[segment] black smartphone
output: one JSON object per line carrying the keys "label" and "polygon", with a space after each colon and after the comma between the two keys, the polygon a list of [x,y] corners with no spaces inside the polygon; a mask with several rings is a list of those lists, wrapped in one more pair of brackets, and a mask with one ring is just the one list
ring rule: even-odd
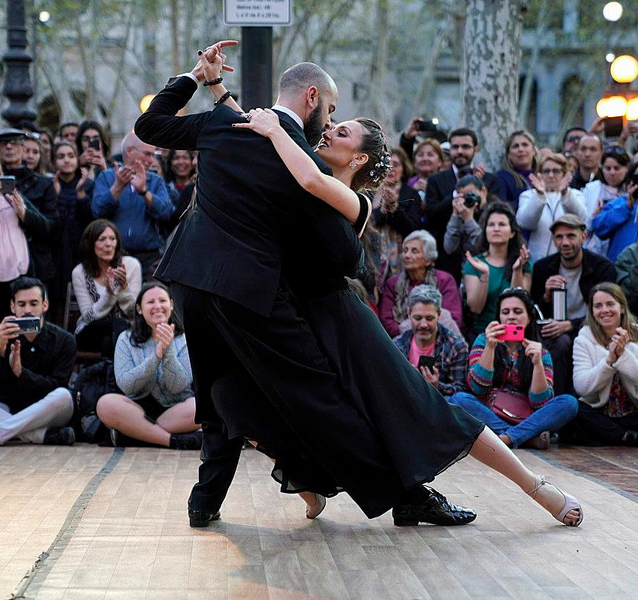
{"label": "black smartphone", "polygon": [[420,370],[421,367],[426,367],[431,370],[432,370],[433,366],[434,366],[435,360],[433,356],[422,355],[419,358],[418,366]]}
{"label": "black smartphone", "polygon": [[89,140],[88,147],[100,151],[100,140],[96,138]]}
{"label": "black smartphone", "polygon": [[623,117],[608,117],[604,119],[604,132],[606,137],[617,137],[621,135],[623,128],[624,123],[623,121]]}
{"label": "black smartphone", "polygon": [[24,317],[12,319],[12,322],[17,323],[20,328],[19,333],[22,334],[35,333],[41,331],[41,321],[39,317]]}
{"label": "black smartphone", "polygon": [[15,189],[15,181],[16,181],[14,176],[0,176],[0,193],[8,194],[12,193]]}

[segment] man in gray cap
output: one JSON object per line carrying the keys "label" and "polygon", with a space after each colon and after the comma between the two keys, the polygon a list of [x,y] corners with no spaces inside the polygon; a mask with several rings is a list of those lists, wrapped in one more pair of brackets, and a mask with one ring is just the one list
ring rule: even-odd
{"label": "man in gray cap", "polygon": [[554,320],[542,327],[543,344],[551,354],[554,365],[554,389],[556,395],[572,393],[572,351],[573,341],[586,315],[589,293],[593,286],[601,282],[616,282],[616,271],[614,265],[606,258],[582,248],[587,235],[585,222],[576,215],[567,213],[557,218],[551,225],[552,238],[558,252],[542,259],[534,264],[531,293],[535,302],[547,318],[552,317],[552,290],[565,288],[566,292],[567,310],[566,319]]}
{"label": "man in gray cap", "polygon": [[[55,268],[52,253],[52,243],[54,230],[57,219],[57,199],[51,179],[34,173],[24,165],[24,152],[23,141],[26,135],[19,129],[9,128],[0,130],[0,159],[4,176],[15,176],[15,186],[19,194],[15,197],[6,194],[5,198],[15,211],[27,238],[31,262],[30,269],[49,289],[55,275]],[[0,313],[6,314],[8,307],[0,306]]]}

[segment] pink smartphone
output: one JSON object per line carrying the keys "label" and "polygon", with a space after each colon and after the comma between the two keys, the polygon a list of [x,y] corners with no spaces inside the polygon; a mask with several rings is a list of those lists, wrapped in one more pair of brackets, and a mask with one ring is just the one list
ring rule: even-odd
{"label": "pink smartphone", "polygon": [[499,340],[504,341],[524,341],[525,327],[521,325],[508,324],[503,327],[505,327],[505,331],[502,335],[497,336]]}

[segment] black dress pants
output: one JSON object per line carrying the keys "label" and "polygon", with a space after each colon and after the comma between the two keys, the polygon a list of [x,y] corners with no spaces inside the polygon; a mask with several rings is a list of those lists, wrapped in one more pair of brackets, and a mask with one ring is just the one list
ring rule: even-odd
{"label": "black dress pants", "polygon": [[[347,491],[368,517],[380,516],[405,497],[405,489],[373,425],[348,401],[307,323],[285,287],[281,287],[270,316],[266,318],[222,297],[176,283],[171,288],[178,316],[185,330],[193,371],[197,405],[196,419],[203,424],[204,437],[199,481],[190,497],[191,508],[219,509],[235,472],[242,443],[239,437],[229,440],[224,422],[215,411],[211,397],[214,383],[226,374],[246,370],[254,380],[277,416],[302,444],[304,449],[340,487]],[[272,423],[260,422],[259,426],[266,436]],[[242,417],[244,409],[239,398],[236,410]]]}
{"label": "black dress pants", "polygon": [[593,446],[621,445],[623,437],[627,431],[638,431],[638,411],[624,417],[612,418],[606,415],[603,408],[596,409],[585,403],[579,401],[579,410],[577,415],[570,425],[574,443]]}

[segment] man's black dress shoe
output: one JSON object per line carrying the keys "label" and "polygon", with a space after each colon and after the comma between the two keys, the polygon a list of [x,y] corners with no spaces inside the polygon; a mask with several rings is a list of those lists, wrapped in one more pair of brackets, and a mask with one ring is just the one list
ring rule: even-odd
{"label": "man's black dress shoe", "polygon": [[211,521],[215,521],[220,519],[221,515],[220,511],[215,512],[215,513],[203,510],[193,510],[189,509],[188,512],[190,527],[193,528],[203,528],[208,526]]}
{"label": "man's black dress shoe", "polygon": [[465,525],[475,520],[477,515],[473,510],[462,507],[449,502],[444,496],[435,490],[431,490],[430,498],[419,504],[405,504],[394,507],[392,513],[395,526],[413,526],[417,525],[421,522],[432,523],[430,524],[451,526],[456,525]]}

